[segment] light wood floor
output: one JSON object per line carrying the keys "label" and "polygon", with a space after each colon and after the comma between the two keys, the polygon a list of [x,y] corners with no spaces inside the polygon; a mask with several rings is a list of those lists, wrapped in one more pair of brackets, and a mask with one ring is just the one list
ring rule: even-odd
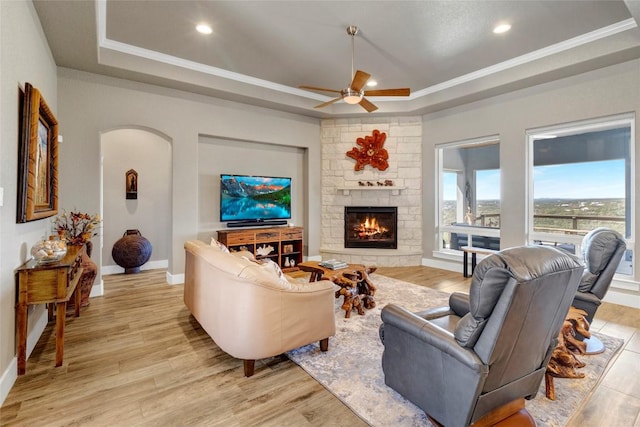
{"label": "light wood floor", "polygon": [[[27,374],[19,377],[0,410],[0,426],[175,426],[181,425],[224,426],[362,426],[366,425],[335,397],[284,356],[256,362],[256,375],[248,379],[244,377],[242,363],[223,353],[191,317],[182,302],[182,286],[166,285],[164,271],[153,271],[132,275],[105,276],[105,296],[91,299],[90,306],[82,310],[81,317],[67,319],[64,366],[55,369],[55,339],[52,323],[48,326],[27,363]],[[640,311],[604,303],[591,327],[625,339],[625,348],[618,355],[592,396],[571,426],[640,426]],[[456,273],[422,267],[379,268],[378,273],[448,292],[468,290],[469,280]]]}

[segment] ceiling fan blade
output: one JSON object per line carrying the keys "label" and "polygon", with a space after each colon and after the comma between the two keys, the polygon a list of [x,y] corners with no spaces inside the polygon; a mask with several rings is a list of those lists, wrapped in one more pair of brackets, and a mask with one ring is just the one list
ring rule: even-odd
{"label": "ceiling fan blade", "polygon": [[365,96],[410,96],[410,88],[398,88],[396,89],[389,89],[367,90],[364,92]]}
{"label": "ceiling fan blade", "polygon": [[363,99],[359,102],[359,105],[369,112],[375,111],[379,108],[365,98],[361,98]]}
{"label": "ceiling fan blade", "polygon": [[320,91],[330,92],[339,93],[342,91],[338,90],[323,88],[311,86],[301,85],[302,86],[298,86],[298,88],[311,90]]}
{"label": "ceiling fan blade", "polygon": [[362,89],[371,76],[371,75],[367,73],[360,70],[357,70],[353,78],[350,88],[355,91],[358,92]]}
{"label": "ceiling fan blade", "polygon": [[342,97],[338,97],[338,98],[333,99],[324,103],[318,105],[313,108],[322,108],[326,106],[330,105],[342,99]]}

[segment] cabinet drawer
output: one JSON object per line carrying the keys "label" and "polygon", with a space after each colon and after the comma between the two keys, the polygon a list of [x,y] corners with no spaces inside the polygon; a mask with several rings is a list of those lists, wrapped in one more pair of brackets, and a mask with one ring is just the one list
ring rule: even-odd
{"label": "cabinet drawer", "polygon": [[276,232],[257,232],[256,235],[256,241],[262,242],[263,241],[270,241],[279,240],[280,236],[279,237],[279,232],[275,231]]}
{"label": "cabinet drawer", "polygon": [[281,240],[295,240],[302,239],[302,231],[300,230],[286,230],[288,231],[283,231],[281,234]]}
{"label": "cabinet drawer", "polygon": [[225,242],[223,242],[226,246],[239,245],[250,244],[254,242],[254,240],[253,235],[247,234],[241,234],[236,236],[237,235],[228,236],[228,237]]}

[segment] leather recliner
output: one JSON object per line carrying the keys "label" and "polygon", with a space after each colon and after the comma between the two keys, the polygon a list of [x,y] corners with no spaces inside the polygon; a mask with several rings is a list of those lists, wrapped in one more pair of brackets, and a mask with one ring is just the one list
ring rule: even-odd
{"label": "leather recliner", "polygon": [[451,295],[448,306],[412,313],[392,303],[383,308],[380,335],[384,345],[382,364],[386,384],[424,410],[429,417],[446,426],[467,426],[493,411],[519,399],[534,398],[543,379],[550,356],[557,343],[558,334],[576,292],[584,268],[578,258],[556,248],[539,246],[524,246],[504,250],[481,260],[474,273],[469,294],[455,293]]}
{"label": "leather recliner", "polygon": [[611,229],[600,227],[589,232],[583,239],[581,249],[585,269],[572,305],[587,312],[587,319],[590,323],[609,288],[616,270],[626,249],[625,241],[619,233]]}
{"label": "leather recliner", "polygon": [[[581,249],[584,265],[584,271],[576,294],[572,304],[576,308],[583,310],[587,313],[586,319],[590,324],[593,320],[594,316],[610,286],[613,278],[626,249],[625,239],[616,231],[608,228],[600,227],[589,232],[583,239]],[[586,354],[598,353],[604,350],[604,346],[596,337],[592,336],[584,341],[587,345]],[[578,338],[585,338],[579,335]]]}

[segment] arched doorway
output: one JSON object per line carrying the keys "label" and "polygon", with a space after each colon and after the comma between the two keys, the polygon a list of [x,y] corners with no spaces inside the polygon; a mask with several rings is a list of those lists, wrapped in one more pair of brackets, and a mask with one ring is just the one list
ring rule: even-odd
{"label": "arched doorway", "polygon": [[[103,219],[101,238],[102,249],[100,254],[102,275],[120,273],[124,271],[112,258],[111,253],[114,244],[127,230],[136,229],[151,242],[153,249],[150,259],[141,269],[167,268],[171,256],[172,202],[172,150],[171,139],[165,135],[152,129],[131,126],[108,131],[101,134],[101,215]],[[137,172],[136,197],[131,197],[131,187],[127,185],[127,172]]]}

